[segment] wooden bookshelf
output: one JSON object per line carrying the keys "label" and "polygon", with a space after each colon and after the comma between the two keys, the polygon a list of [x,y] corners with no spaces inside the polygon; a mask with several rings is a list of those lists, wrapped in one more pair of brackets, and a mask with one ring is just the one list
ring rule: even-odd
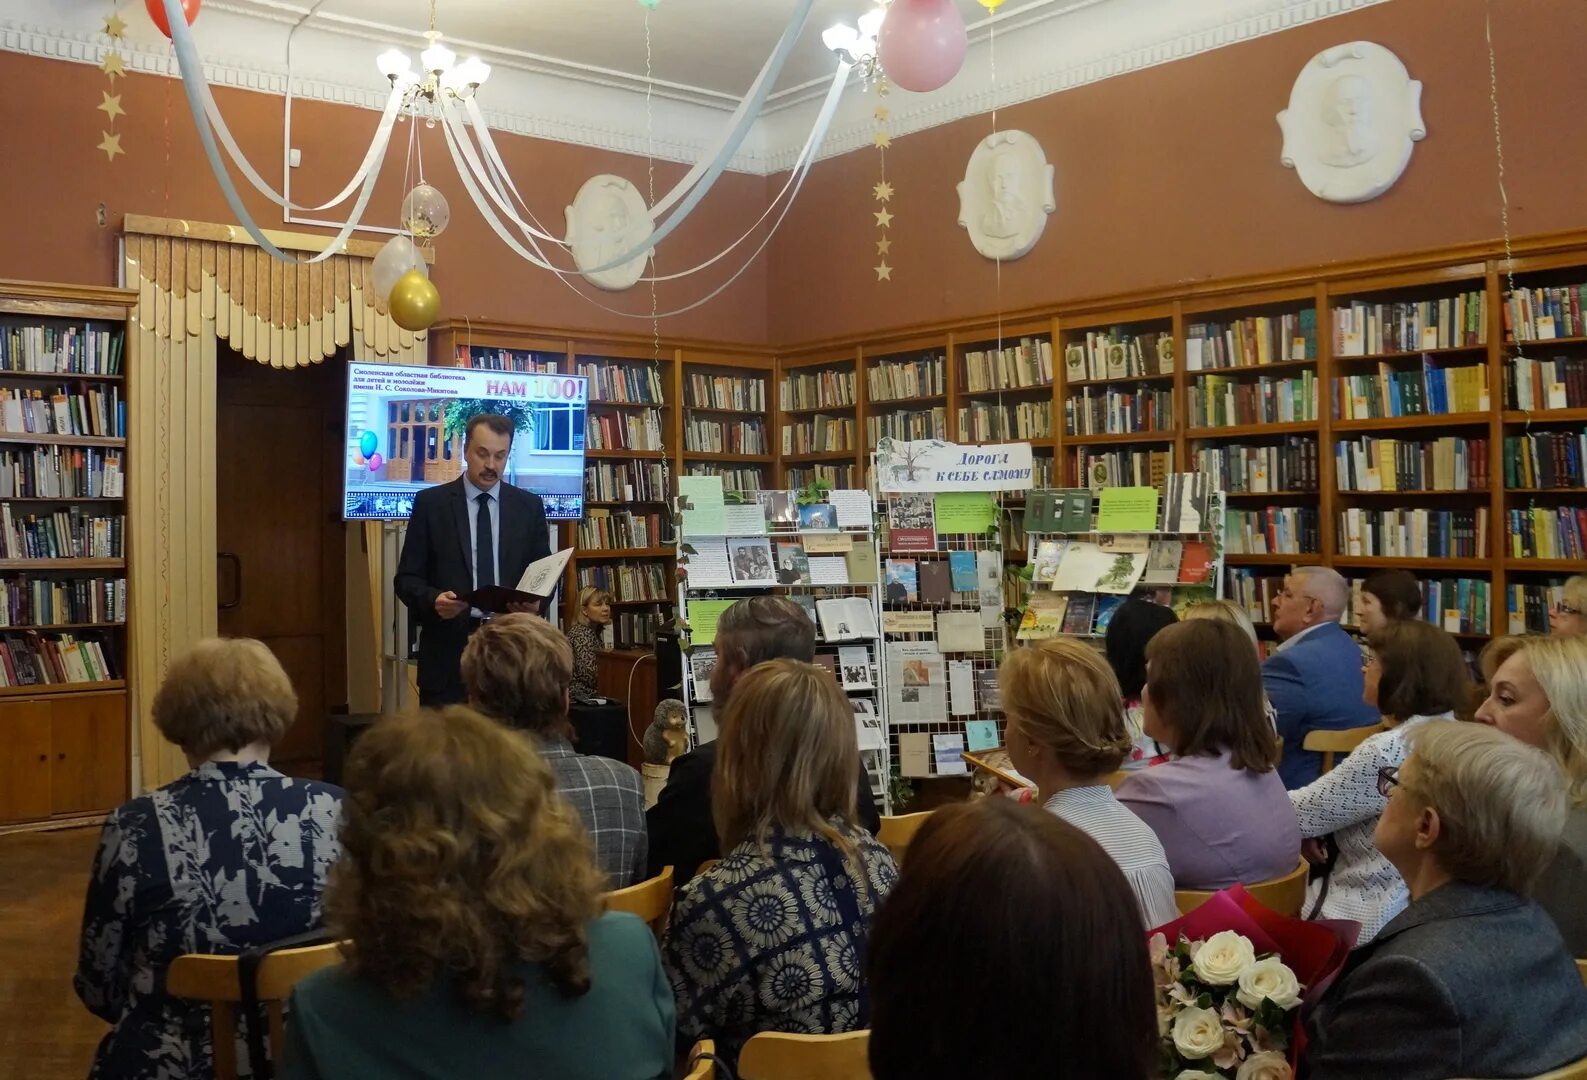
{"label": "wooden bookshelf", "polygon": [[675,397],[683,403],[676,433],[670,444],[677,450],[677,475],[721,475],[726,490],[758,490],[773,486],[776,475],[780,433],[777,377],[771,357],[715,350],[680,348]]}

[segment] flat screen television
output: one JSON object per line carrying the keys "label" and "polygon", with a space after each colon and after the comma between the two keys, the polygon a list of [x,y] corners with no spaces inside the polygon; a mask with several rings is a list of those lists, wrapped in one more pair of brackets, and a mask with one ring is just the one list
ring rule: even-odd
{"label": "flat screen television", "polygon": [[541,496],[548,520],[578,520],[583,514],[583,479],[588,379],[580,376],[435,367],[354,363],[349,365],[344,470],[344,517],[349,520],[407,519],[418,491],[456,479],[463,470],[462,449],[468,418],[488,411],[508,416],[517,426],[504,480]]}

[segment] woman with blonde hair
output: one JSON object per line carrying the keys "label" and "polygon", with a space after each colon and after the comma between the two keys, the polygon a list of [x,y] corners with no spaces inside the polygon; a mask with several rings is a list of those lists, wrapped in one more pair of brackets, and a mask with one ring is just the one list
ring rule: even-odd
{"label": "woman with blonde hair", "polygon": [[567,635],[573,656],[571,696],[574,700],[586,700],[597,696],[598,670],[598,654],[604,647],[603,630],[611,624],[613,596],[609,591],[592,586],[585,586],[579,592],[577,613]]}
{"label": "woman with blonde hair", "polygon": [[711,1037],[726,1060],[735,1061],[745,1041],[762,1030],[830,1034],[866,1028],[869,1020],[863,984],[864,956],[871,918],[898,876],[893,856],[856,822],[856,771],[859,767],[853,712],[845,695],[828,670],[789,658],[758,663],[735,684],[721,719],[712,789],[712,813],[723,854],[719,863],[683,887],[673,910],[665,951],[667,969],[677,995],[679,1043]]}
{"label": "woman with blonde hair", "polygon": [[[321,924],[321,896],[330,868],[339,855],[336,831],[343,795],[335,786],[287,777],[269,766],[270,755],[297,715],[298,702],[290,680],[268,647],[253,639],[209,639],[174,660],[151,704],[152,719],[163,736],[183,750],[192,772],[111,812],[104,824],[85,903],[75,990],[91,1012],[113,1025],[99,1045],[91,1076],[125,1078],[206,1078],[215,1075],[208,1006],[167,996],[165,970],[173,959],[188,952],[229,954],[313,930]],[[248,1054],[239,1039],[240,1060]]]}
{"label": "woman with blonde hair", "polygon": [[1562,636],[1587,635],[1587,575],[1573,575],[1566,580],[1563,586],[1561,599],[1552,605],[1549,612],[1550,634]]}
{"label": "woman with blonde hair", "polygon": [[1574,956],[1587,957],[1587,840],[1587,635],[1566,636],[1503,638],[1491,643],[1483,656],[1490,691],[1474,718],[1546,752],[1564,768],[1569,784],[1569,809],[1559,849],[1532,893],[1541,907],[1553,917]]}
{"label": "woman with blonde hair", "polygon": [[347,942],[345,963],[305,978],[293,991],[284,1077],[503,1076],[532,1072],[562,1078],[653,1078],[671,1075],[674,1007],[651,930],[635,915],[602,911],[604,881],[573,811],[556,795],[552,772],[527,741],[468,708],[383,719],[359,739],[348,762],[344,852],[326,900],[331,928]]}
{"label": "woman with blonde hair", "polygon": [[1044,809],[1091,835],[1120,867],[1136,896],[1145,928],[1160,926],[1178,916],[1173,877],[1164,849],[1151,828],[1118,801],[1106,778],[1119,769],[1134,744],[1125,722],[1122,693],[1108,662],[1096,650],[1072,639],[1050,638],[1016,649],[1004,660],[1000,670],[1006,741],[1013,767],[1036,784]]}
{"label": "woman with blonde hair", "polygon": [[1207,620],[1224,622],[1237,626],[1248,639],[1260,657],[1259,639],[1254,623],[1245,608],[1234,601],[1227,599],[1215,599],[1198,602],[1189,606],[1185,611],[1183,617],[1184,621],[1199,620]]}

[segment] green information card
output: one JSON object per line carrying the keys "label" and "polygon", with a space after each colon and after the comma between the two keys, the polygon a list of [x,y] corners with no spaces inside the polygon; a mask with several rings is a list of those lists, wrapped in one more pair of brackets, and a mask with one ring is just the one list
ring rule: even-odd
{"label": "green information card", "polygon": [[996,522],[997,508],[995,494],[991,492],[940,492],[935,495],[935,521],[937,534],[984,534]]}
{"label": "green information card", "polygon": [[687,602],[687,617],[690,628],[690,641],[692,646],[706,646],[713,645],[720,617],[736,601],[732,600],[695,599]]}
{"label": "green information card", "polygon": [[1158,490],[1152,487],[1109,487],[1101,489],[1095,531],[1099,533],[1122,532],[1149,533],[1157,530]]}

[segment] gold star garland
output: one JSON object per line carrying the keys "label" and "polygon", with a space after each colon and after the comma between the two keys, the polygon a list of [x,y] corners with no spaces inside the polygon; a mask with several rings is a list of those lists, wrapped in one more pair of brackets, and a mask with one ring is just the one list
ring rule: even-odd
{"label": "gold star garland", "polygon": [[884,103],[890,92],[885,75],[879,75],[875,83],[878,101],[873,113],[876,125],[873,143],[879,154],[879,181],[873,187],[873,198],[882,207],[873,213],[879,233],[876,248],[880,261],[874,268],[878,282],[890,282],[893,268],[886,260],[892,244],[889,231],[894,217],[889,208],[894,189],[886,178],[886,151],[892,145],[888,125],[891,109]]}
{"label": "gold star garland", "polygon": [[125,39],[126,25],[113,7],[111,14],[103,20],[103,29],[111,44],[99,67],[106,75],[109,85],[109,90],[101,92],[102,102],[96,108],[106,114],[109,130],[102,130],[102,139],[96,148],[106,153],[108,161],[113,162],[118,154],[126,153],[121,146],[121,134],[115,131],[116,119],[127,114],[121,103],[121,94],[110,92],[116,90],[116,79],[125,75],[124,59],[116,46]]}

